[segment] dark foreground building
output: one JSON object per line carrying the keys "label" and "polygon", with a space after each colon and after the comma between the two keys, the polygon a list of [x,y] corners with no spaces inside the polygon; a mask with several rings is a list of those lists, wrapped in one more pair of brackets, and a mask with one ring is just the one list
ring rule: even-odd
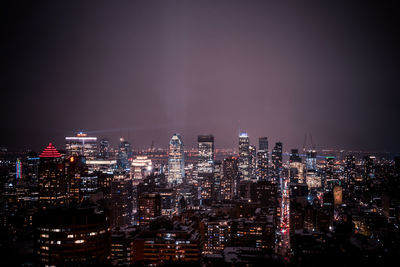
{"label": "dark foreground building", "polygon": [[108,263],[110,259],[111,249],[111,238],[110,219],[105,211],[95,206],[81,207],[46,209],[34,215],[33,221],[34,225],[34,246],[35,260],[38,266],[84,266]]}

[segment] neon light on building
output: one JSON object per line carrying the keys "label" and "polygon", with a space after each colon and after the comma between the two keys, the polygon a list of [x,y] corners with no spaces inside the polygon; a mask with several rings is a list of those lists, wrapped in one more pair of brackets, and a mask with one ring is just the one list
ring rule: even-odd
{"label": "neon light on building", "polygon": [[17,159],[16,164],[16,179],[22,178],[21,177],[21,163],[20,159]]}

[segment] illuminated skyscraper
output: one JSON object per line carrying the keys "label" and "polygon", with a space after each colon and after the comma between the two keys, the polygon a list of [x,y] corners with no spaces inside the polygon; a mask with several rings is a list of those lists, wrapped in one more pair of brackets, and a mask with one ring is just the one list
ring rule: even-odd
{"label": "illuminated skyscraper", "polygon": [[169,144],[168,165],[168,182],[172,184],[179,184],[183,182],[185,172],[184,167],[184,145],[182,139],[180,135],[176,133],[172,137]]}
{"label": "illuminated skyscraper", "polygon": [[374,156],[366,156],[363,158],[364,172],[364,176],[367,178],[374,178],[375,176],[375,163],[376,157]]}
{"label": "illuminated skyscraper", "polygon": [[39,203],[41,207],[46,208],[53,206],[57,206],[64,205],[67,200],[67,183],[66,178],[64,172],[64,160],[62,156],[55,148],[50,142],[46,149],[40,154],[39,173]]}
{"label": "illuminated skyscraper", "polygon": [[248,134],[244,132],[241,132],[239,136],[239,154],[238,167],[240,178],[241,181],[250,179],[250,153],[249,148],[250,144]]}
{"label": "illuminated skyscraper", "polygon": [[214,139],[213,135],[201,135],[199,136],[198,137],[198,162],[197,166],[199,175],[204,174],[211,174],[213,173],[214,163]]}
{"label": "illuminated skyscraper", "polygon": [[65,160],[65,171],[68,187],[68,198],[71,203],[80,203],[83,199],[83,192],[81,191],[82,187],[82,179],[88,177],[88,169],[86,163],[85,157],[81,156],[71,156]]}
{"label": "illuminated skyscraper", "polygon": [[317,172],[317,155],[316,150],[312,149],[310,149],[306,151],[305,173],[306,182],[308,186],[309,189],[320,188],[322,185],[322,180],[321,178]]}
{"label": "illuminated skyscraper", "polygon": [[266,137],[260,137],[259,140],[259,150],[257,153],[257,179],[260,180],[267,180],[268,174],[268,138]]}
{"label": "illuminated skyscraper", "polygon": [[146,176],[150,175],[153,170],[153,165],[151,159],[150,159],[146,156],[137,156],[132,160],[131,167],[131,177],[134,184],[136,185],[143,180]]}
{"label": "illuminated skyscraper", "polygon": [[122,227],[126,226],[130,224],[132,219],[132,213],[134,209],[134,205],[132,197],[133,190],[132,185],[132,181],[129,176],[123,171],[120,173],[116,173],[111,183],[111,193],[112,207],[111,211],[112,225],[114,227]]}
{"label": "illuminated skyscraper", "polygon": [[306,153],[306,167],[307,171],[317,171],[317,154],[316,150],[312,149],[313,150],[308,150]]}
{"label": "illuminated skyscraper", "polygon": [[216,160],[214,164],[214,194],[213,198],[217,200],[221,199],[221,180],[223,176],[223,165],[221,161],[220,160]]}
{"label": "illuminated skyscraper", "polygon": [[257,157],[256,146],[252,145],[250,145],[249,148],[249,164],[250,162],[249,168],[250,178],[252,179],[256,179],[257,165]]}
{"label": "illuminated skyscraper", "polygon": [[97,137],[89,137],[84,133],[80,132],[73,137],[65,137],[66,145],[66,152],[67,156],[85,156],[87,160],[93,160],[96,158],[97,154]]}
{"label": "illuminated skyscraper", "polygon": [[298,149],[292,149],[291,151],[289,163],[289,172],[291,181],[301,183],[305,182],[304,181],[303,165],[301,157],[299,155]]}
{"label": "illuminated skyscraper", "polygon": [[20,179],[21,177],[21,160],[19,159],[17,159],[16,164],[16,179]]}
{"label": "illuminated skyscraper", "polygon": [[125,170],[130,168],[129,160],[133,155],[131,144],[123,138],[120,138],[120,142],[119,147],[117,158],[117,164],[118,168]]}
{"label": "illuminated skyscraper", "polygon": [[281,142],[277,142],[275,145],[274,149],[272,151],[271,157],[273,173],[275,179],[279,177],[281,168],[282,168],[282,144]]}
{"label": "illuminated skyscraper", "polygon": [[230,200],[234,199],[237,195],[238,191],[239,180],[238,163],[238,159],[234,157],[230,157],[223,160],[223,174],[221,178],[221,199],[224,200]]}

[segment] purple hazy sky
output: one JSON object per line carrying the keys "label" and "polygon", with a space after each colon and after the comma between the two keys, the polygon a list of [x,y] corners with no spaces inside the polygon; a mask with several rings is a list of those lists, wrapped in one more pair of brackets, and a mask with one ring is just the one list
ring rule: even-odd
{"label": "purple hazy sky", "polygon": [[198,134],[214,134],[217,147],[237,147],[239,129],[248,132],[252,143],[256,143],[259,136],[269,136],[271,148],[274,142],[282,140],[285,149],[302,147],[305,134],[311,133],[317,148],[339,148],[400,151],[399,101],[400,97],[399,46],[400,7],[396,2],[374,1],[275,1],[202,1],[37,1],[1,3],[1,26],[1,123],[0,146],[41,149],[51,140],[59,147],[64,146],[63,137],[81,129],[94,135],[108,137],[114,145],[121,133],[130,140],[135,147],[149,147],[153,139],[157,147],[165,147],[174,132],[182,133],[186,147],[195,146]]}

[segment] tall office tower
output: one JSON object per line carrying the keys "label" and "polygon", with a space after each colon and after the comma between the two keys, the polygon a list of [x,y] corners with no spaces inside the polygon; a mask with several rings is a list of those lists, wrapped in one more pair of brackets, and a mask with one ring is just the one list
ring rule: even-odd
{"label": "tall office tower", "polygon": [[302,160],[299,154],[298,149],[292,149],[291,152],[289,162],[289,175],[292,182],[304,183],[304,178],[303,165]]}
{"label": "tall office tower", "polygon": [[259,140],[259,150],[257,153],[257,179],[260,180],[267,180],[268,174],[268,138],[266,137],[260,137]]}
{"label": "tall office tower", "polygon": [[222,161],[218,160],[216,160],[214,166],[214,194],[213,199],[218,200],[222,199],[221,198],[221,182],[223,175],[223,168]]}
{"label": "tall office tower", "polygon": [[133,207],[134,213],[136,213],[138,206],[137,197],[138,191],[138,187],[141,182],[145,182],[146,177],[147,177],[153,173],[154,174],[153,164],[151,160],[146,156],[137,156],[132,160],[130,172],[131,179],[132,183],[132,187],[133,203]]}
{"label": "tall office tower", "polygon": [[180,135],[176,133],[172,137],[169,143],[168,166],[168,182],[171,184],[181,184],[183,181],[185,173],[184,166],[184,145],[182,139]]}
{"label": "tall office tower", "polygon": [[198,162],[197,167],[199,175],[204,174],[211,174],[213,173],[214,163],[214,139],[213,135],[199,135],[198,138]]}
{"label": "tall office tower", "polygon": [[138,201],[139,223],[141,225],[147,225],[151,222],[150,221],[159,216],[161,216],[161,199],[160,194],[156,193],[148,193],[140,196]]}
{"label": "tall office tower", "polygon": [[65,137],[66,145],[66,155],[69,156],[85,156],[87,160],[93,160],[96,158],[97,154],[97,137],[91,137],[87,136],[87,134],[80,132],[73,137]]}
{"label": "tall office tower", "polygon": [[375,176],[375,166],[374,161],[375,163],[376,157],[374,156],[365,156],[363,160],[364,170],[364,174],[366,178],[374,178]]}
{"label": "tall office tower", "polygon": [[306,167],[307,171],[317,171],[317,162],[316,157],[317,159],[317,154],[316,150],[312,149],[313,150],[308,150],[306,153]]}
{"label": "tall office tower", "polygon": [[234,157],[224,158],[222,167],[223,169],[223,174],[221,178],[221,199],[224,200],[230,200],[234,199],[237,195],[238,194],[239,180],[240,177],[238,167],[238,159]]}
{"label": "tall office tower", "polygon": [[119,149],[118,147],[117,164],[118,168],[121,169],[125,170],[130,168],[129,160],[133,155],[131,144],[123,138],[121,136],[120,140]]}
{"label": "tall office tower", "polygon": [[281,167],[282,169],[282,144],[281,142],[277,142],[275,145],[274,149],[272,150],[271,157],[272,166],[274,178],[275,179],[279,178]]}
{"label": "tall office tower", "polygon": [[249,138],[247,133],[243,132],[239,134],[239,153],[238,168],[241,182],[243,180],[249,180],[250,178],[250,153],[249,149],[250,143]]}
{"label": "tall office tower", "polygon": [[267,180],[268,176],[268,152],[264,151],[258,151],[257,154],[257,180]]}
{"label": "tall office tower", "polygon": [[88,169],[85,163],[85,157],[81,156],[71,156],[65,160],[65,171],[67,183],[68,199],[70,203],[80,203],[83,199],[83,195],[81,191],[82,185],[82,178],[88,177]]}
{"label": "tall office tower", "polygon": [[22,170],[24,175],[26,176],[28,181],[34,184],[36,184],[38,181],[38,177],[39,173],[38,169],[40,161],[40,159],[37,155],[36,153],[31,153],[33,152],[29,153],[26,159],[23,170]]}
{"label": "tall office tower", "polygon": [[46,208],[54,206],[60,206],[65,204],[67,200],[67,184],[64,172],[64,160],[62,156],[50,142],[46,149],[40,154],[39,173],[39,203],[42,208]]}
{"label": "tall office tower", "polygon": [[312,149],[311,149],[306,152],[306,164],[305,168],[306,172],[305,178],[306,176],[306,183],[309,189],[310,190],[314,190],[314,188],[321,188],[322,186],[322,180],[320,176],[318,175],[317,170],[317,159],[316,161],[317,155],[316,150]]}
{"label": "tall office tower", "polygon": [[104,265],[108,266],[110,262],[111,246],[111,237],[110,220],[106,211],[96,206],[89,207],[87,206],[74,206],[67,208],[51,208],[37,212],[33,215],[34,237],[33,239],[34,247],[35,266],[100,266]]}
{"label": "tall office tower", "polygon": [[122,227],[130,225],[132,218],[133,207],[132,192],[132,182],[129,176],[123,172],[114,174],[114,177],[111,183],[111,194],[112,206],[111,211],[112,227]]}
{"label": "tall office tower", "polygon": [[252,145],[250,145],[249,148],[249,164],[250,162],[249,168],[250,178],[252,179],[256,179],[257,165],[257,159],[256,146]]}
{"label": "tall office tower", "polygon": [[110,156],[110,145],[108,139],[107,139],[104,138],[99,141],[99,153],[98,155],[99,159],[108,159]]}

